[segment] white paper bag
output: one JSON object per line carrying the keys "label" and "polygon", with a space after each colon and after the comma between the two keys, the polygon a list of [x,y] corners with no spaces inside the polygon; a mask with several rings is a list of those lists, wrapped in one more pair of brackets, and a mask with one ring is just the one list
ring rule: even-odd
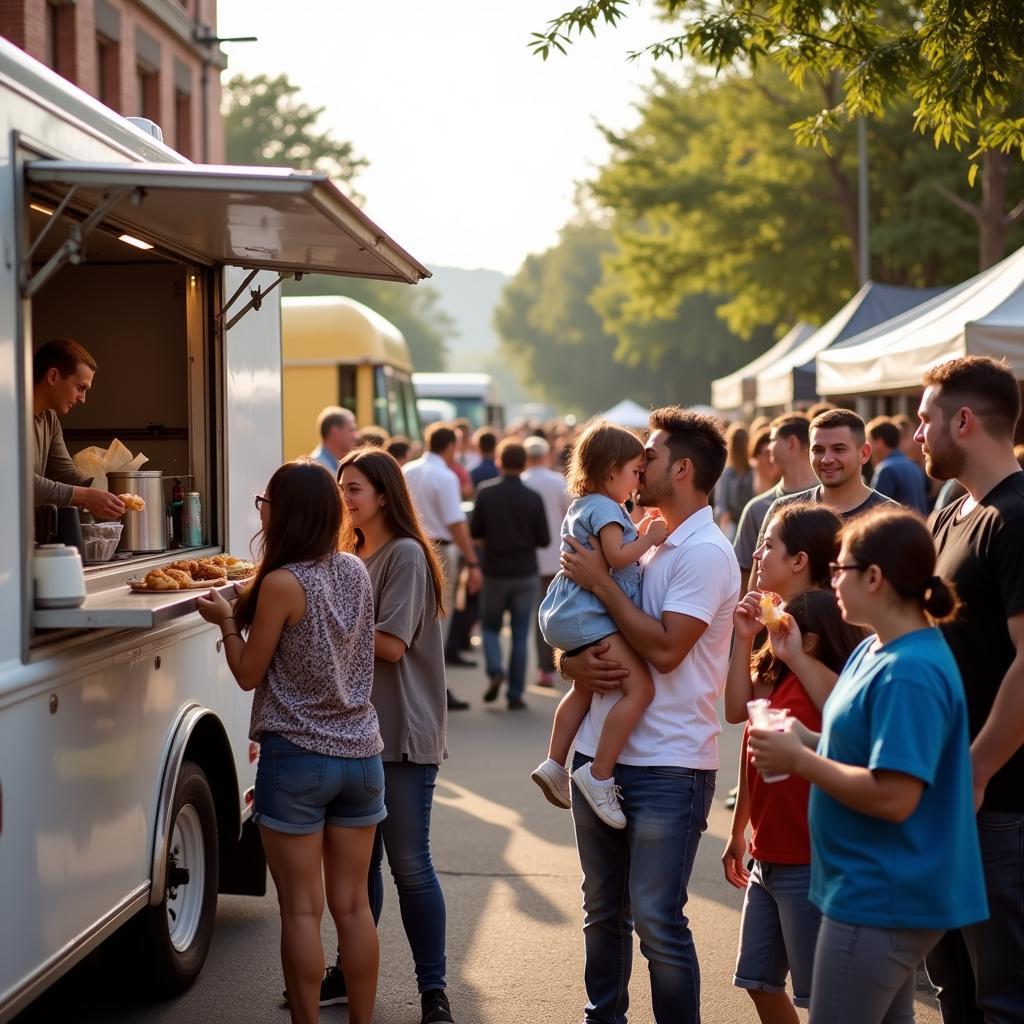
{"label": "white paper bag", "polygon": [[107,449],[91,446],[77,453],[73,458],[76,467],[83,477],[92,477],[91,487],[102,490],[108,490],[107,474],[118,472],[129,472],[138,470],[149,458],[140,453],[133,457],[129,449],[115,438]]}

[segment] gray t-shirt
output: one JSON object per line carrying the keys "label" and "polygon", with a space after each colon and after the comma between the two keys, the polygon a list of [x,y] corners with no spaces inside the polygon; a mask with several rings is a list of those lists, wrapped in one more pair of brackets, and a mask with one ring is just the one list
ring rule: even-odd
{"label": "gray t-shirt", "polygon": [[53,504],[64,506],[71,504],[74,486],[87,486],[90,481],[79,473],[66,447],[59,418],[54,410],[47,410],[34,417],[34,505]]}
{"label": "gray t-shirt", "polygon": [[384,747],[381,758],[390,762],[408,761],[421,764],[438,764],[448,755],[445,743],[447,710],[443,641],[431,574],[421,546],[412,538],[395,538],[367,558],[364,563],[370,577],[373,594],[376,628],[401,640],[407,647],[406,653],[395,663],[375,657],[372,702],[377,712]]}
{"label": "gray t-shirt", "polygon": [[734,551],[745,580],[745,575],[753,565],[753,553],[758,546],[758,540],[763,522],[768,511],[775,500],[789,493],[798,493],[784,491],[781,483],[754,497],[746,504],[740,517],[734,541]]}

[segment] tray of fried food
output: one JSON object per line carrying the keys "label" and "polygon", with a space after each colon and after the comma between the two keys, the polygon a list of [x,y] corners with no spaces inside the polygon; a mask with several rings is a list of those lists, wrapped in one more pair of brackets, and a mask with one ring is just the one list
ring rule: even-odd
{"label": "tray of fried food", "polygon": [[227,578],[227,572],[225,568],[215,563],[210,558],[202,558],[198,559],[184,559],[171,563],[169,567],[186,572],[197,582],[204,582],[216,584],[226,582]]}
{"label": "tray of fried food", "polygon": [[225,569],[228,581],[234,581],[247,579],[256,573],[256,565],[252,562],[241,559],[236,556],[225,553],[209,557],[206,561]]}
{"label": "tray of fried food", "polygon": [[127,584],[132,591],[141,593],[196,589],[207,590],[213,587],[226,585],[229,581],[223,573],[214,572],[218,567],[198,564],[196,560],[181,560],[151,571],[143,578],[130,579]]}

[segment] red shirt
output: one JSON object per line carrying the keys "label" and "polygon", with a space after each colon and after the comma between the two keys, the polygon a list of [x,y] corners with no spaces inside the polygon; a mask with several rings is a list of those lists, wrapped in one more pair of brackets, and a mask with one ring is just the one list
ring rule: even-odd
{"label": "red shirt", "polygon": [[[808,820],[809,781],[795,775],[784,781],[767,784],[747,758],[745,764],[746,778],[752,830],[751,855],[758,861],[783,864],[809,864],[811,859]],[[821,714],[794,673],[790,673],[773,689],[768,698],[772,708],[788,708],[791,715],[817,733],[822,729]]]}

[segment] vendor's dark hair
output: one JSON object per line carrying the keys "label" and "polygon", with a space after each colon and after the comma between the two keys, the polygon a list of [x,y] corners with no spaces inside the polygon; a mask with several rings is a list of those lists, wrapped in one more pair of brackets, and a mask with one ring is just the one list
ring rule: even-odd
{"label": "vendor's dark hair", "polygon": [[341,495],[336,480],[325,467],[308,458],[284,463],[271,477],[265,493],[270,505],[269,525],[253,538],[259,542],[259,564],[253,583],[240,596],[235,604],[234,617],[239,630],[247,629],[252,626],[263,581],[269,573],[288,564],[317,561],[328,557],[338,550],[342,515]]}
{"label": "vendor's dark hair", "polygon": [[79,343],[71,339],[62,338],[48,341],[35,352],[33,358],[33,382],[37,384],[43,380],[50,369],[56,368],[61,377],[67,377],[74,373],[78,365],[83,364],[93,371],[97,371],[97,363],[91,354]]}
{"label": "vendor's dark hair", "polygon": [[775,534],[791,556],[802,552],[807,555],[810,578],[813,586],[828,589],[830,585],[830,574],[829,563],[835,560],[839,545],[838,536],[843,522],[829,507],[819,503],[807,502],[798,502],[781,506],[769,521],[777,526]]}
{"label": "vendor's dark hair", "polygon": [[[843,620],[833,591],[820,588],[813,588],[795,597],[785,605],[784,610],[793,617],[803,636],[814,634],[818,641],[812,656],[834,672],[839,673],[854,649],[867,635],[866,631]],[[773,654],[769,641],[765,641],[751,656],[751,674],[757,683],[774,687],[790,673],[790,668]]]}
{"label": "vendor's dark hair", "polygon": [[839,538],[846,546],[851,558],[861,567],[877,566],[888,583],[902,599],[919,605],[932,621],[942,623],[954,618],[960,606],[953,583],[935,575],[936,553],[931,533],[920,514],[898,507],[880,506],[843,526]]}

